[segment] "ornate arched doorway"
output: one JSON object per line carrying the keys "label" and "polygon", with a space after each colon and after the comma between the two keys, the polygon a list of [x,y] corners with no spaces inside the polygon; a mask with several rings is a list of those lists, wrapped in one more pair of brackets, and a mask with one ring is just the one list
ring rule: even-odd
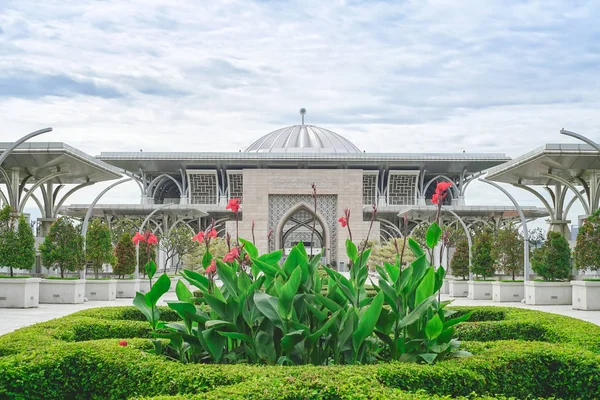
{"label": "ornate arched doorway", "polygon": [[281,221],[278,234],[279,240],[277,241],[281,249],[284,250],[284,254],[288,254],[292,247],[302,241],[306,250],[309,255],[316,255],[323,251],[322,257],[326,257],[325,250],[327,246],[326,230],[322,222],[318,216],[315,216],[314,212],[304,206],[300,206]]}

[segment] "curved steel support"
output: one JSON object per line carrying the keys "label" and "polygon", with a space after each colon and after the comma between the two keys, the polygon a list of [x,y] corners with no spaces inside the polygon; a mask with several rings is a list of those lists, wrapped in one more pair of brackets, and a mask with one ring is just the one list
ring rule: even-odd
{"label": "curved steel support", "polygon": [[389,221],[382,218],[377,218],[376,221],[382,223],[386,226],[392,229],[393,232],[400,235],[395,237],[403,238],[405,238],[404,237],[400,229],[393,223]]}
{"label": "curved steel support", "polygon": [[151,190],[152,192],[152,188],[155,184],[158,184],[157,180],[159,180],[162,178],[166,178],[172,180],[177,186],[180,192],[180,197],[183,192],[182,186],[180,185],[178,181],[168,174],[164,173],[163,173],[152,180],[149,184],[147,188],[147,195],[150,195]]}
{"label": "curved steel support", "polygon": [[[469,266],[471,266],[472,254],[472,238],[469,230],[463,219],[459,216],[453,211],[449,209],[444,209],[442,206],[442,210],[448,212],[454,216],[459,222],[463,228],[465,232],[467,238],[469,249]],[[472,272],[469,272],[469,279],[472,280],[473,276]],[[441,259],[440,262],[441,264]]]}
{"label": "curved steel support", "polygon": [[52,131],[52,127],[50,127],[35,131],[24,136],[15,142],[0,155],[0,167],[11,152],[17,147],[21,144],[30,139],[36,136]]}
{"label": "curved steel support", "polygon": [[52,212],[53,216],[53,219],[57,215],[60,208],[69,197],[74,193],[80,189],[95,184],[95,182],[91,182],[89,181],[78,185],[71,189],[62,197],[58,203],[54,208]]}
{"label": "curved steel support", "polygon": [[22,213],[26,203],[29,198],[33,193],[36,189],[45,183],[48,182],[57,177],[68,174],[70,172],[56,172],[52,174],[51,174],[36,182],[29,190],[20,202],[19,207],[18,206],[19,213]]}
{"label": "curved steel support", "polygon": [[555,214],[554,210],[543,196],[533,189],[525,185],[519,184],[513,184],[515,187],[528,191],[539,199],[545,207],[548,212],[549,212],[551,219],[555,220]]}
{"label": "curved steel support", "polygon": [[590,139],[582,135],[566,130],[564,128],[560,130],[560,133],[564,135],[573,137],[582,141],[594,148],[596,151],[600,152],[600,146],[596,143]]}
{"label": "curved steel support", "polygon": [[0,174],[4,180],[6,185],[7,193],[9,201],[7,202],[14,208],[16,208],[14,202],[15,204],[15,197],[12,188],[10,179],[8,175],[4,169],[0,166]]}
{"label": "curved steel support", "polygon": [[[39,209],[42,216],[45,216],[45,211],[42,203],[39,199],[35,194],[31,193],[30,197],[35,201]],[[29,189],[25,188],[24,189],[25,192],[29,192]]]}
{"label": "curved steel support", "polygon": [[486,180],[483,178],[479,178],[478,180],[493,186],[505,194],[511,201],[517,210],[519,214],[521,220],[521,224],[523,228],[524,244],[524,280],[529,281],[530,270],[529,249],[529,236],[527,224],[527,221],[521,208],[519,204],[516,200],[508,191],[498,184],[494,182]]}
{"label": "curved steel support", "polygon": [[586,200],[576,187],[572,185],[569,181],[561,177],[549,174],[542,174],[540,175],[559,182],[563,184],[573,191],[575,195],[579,198],[584,208],[586,215],[590,215],[589,205]]}
{"label": "curved steel support", "polygon": [[460,192],[459,192],[455,182],[447,176],[441,174],[436,176],[430,180],[428,182],[423,189],[422,196],[425,196],[430,185],[439,178],[443,178],[445,179],[452,184],[451,188],[456,193],[454,193],[457,197],[460,196]]}
{"label": "curved steel support", "polygon": [[89,220],[93,211],[93,209],[102,196],[108,192],[108,191],[121,184],[132,180],[132,178],[125,178],[110,185],[97,195],[97,196],[89,206],[82,223],[82,228],[81,233],[84,239],[84,248],[85,246],[85,241]]}
{"label": "curved steel support", "polygon": [[484,172],[479,172],[466,179],[465,178],[465,182],[463,186],[461,186],[460,193],[460,195],[464,197],[466,193],[467,187],[468,189],[469,184],[484,174]]}
{"label": "curved steel support", "polygon": [[[170,203],[158,207],[155,209],[150,213],[148,215],[145,219],[140,226],[139,231],[139,232],[143,232],[145,226],[153,215],[164,208],[177,205],[178,204]],[[135,279],[139,279],[139,241],[136,245],[136,260],[135,275]]]}
{"label": "curved steel support", "polygon": [[[573,196],[573,197],[569,202],[565,208],[564,215],[567,216],[570,210],[570,209],[574,203],[578,198],[577,196]],[[579,192],[583,194],[584,193],[584,189],[583,189]]]}
{"label": "curved steel support", "polygon": [[1,189],[0,190],[0,198],[2,198],[5,204],[9,204],[10,206],[10,203],[5,195]]}

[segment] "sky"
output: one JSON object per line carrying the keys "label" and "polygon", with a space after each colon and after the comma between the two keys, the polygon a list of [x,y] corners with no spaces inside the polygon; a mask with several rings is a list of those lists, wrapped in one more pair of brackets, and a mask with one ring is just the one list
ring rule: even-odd
{"label": "sky", "polygon": [[[562,127],[600,141],[600,23],[600,2],[596,1],[294,1],[250,1],[98,0],[56,1],[0,0],[0,141],[11,141],[41,127],[52,126],[54,131],[36,140],[65,142],[94,156],[105,151],[242,151],[257,138],[273,130],[300,122],[299,107],[307,108],[306,122],[340,133],[366,152],[429,152],[504,153],[512,158],[549,142],[575,142],[559,134]],[[507,198],[483,184],[470,185],[466,200],[470,204],[509,204]],[[140,200],[135,185],[107,194],[102,202],[134,203]],[[103,186],[97,184],[71,197],[73,203],[89,203]],[[517,189],[510,189],[522,204],[542,206],[532,195]]]}

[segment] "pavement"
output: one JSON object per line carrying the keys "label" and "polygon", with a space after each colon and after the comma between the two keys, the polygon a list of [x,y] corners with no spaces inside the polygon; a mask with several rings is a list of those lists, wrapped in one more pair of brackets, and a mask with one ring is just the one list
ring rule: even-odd
{"label": "pavement", "polygon": [[[132,299],[118,299],[114,301],[91,301],[80,304],[40,304],[38,308],[22,309],[12,309],[0,308],[0,335],[6,334],[22,327],[49,320],[65,316],[78,311],[91,308],[113,306],[132,306]],[[534,306],[521,303],[500,303],[484,300],[471,300],[464,298],[455,298],[453,304],[457,306],[496,306],[524,308],[568,316],[576,318],[596,324],[600,326],[600,311],[589,311],[573,310],[570,305],[560,306]],[[169,292],[159,301],[159,305],[164,305],[166,300],[176,300],[176,293]],[[442,300],[453,299],[446,295],[442,295]]]}

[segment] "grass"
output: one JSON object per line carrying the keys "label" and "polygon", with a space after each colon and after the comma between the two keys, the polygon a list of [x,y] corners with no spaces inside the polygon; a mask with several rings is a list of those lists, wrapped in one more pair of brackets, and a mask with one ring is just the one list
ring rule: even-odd
{"label": "grass", "polygon": [[0,275],[0,279],[18,279],[31,278],[31,276],[27,275],[17,275],[13,276],[7,275]]}
{"label": "grass", "polygon": [[62,278],[58,276],[49,276],[43,279],[54,280],[78,280],[81,278],[77,277],[68,277]]}
{"label": "grass", "polygon": [[515,283],[521,282],[521,283],[525,281],[523,280],[501,280],[498,282],[502,282]]}
{"label": "grass", "polygon": [[600,282],[600,278],[588,278],[584,279],[581,280],[585,281],[598,282]]}

